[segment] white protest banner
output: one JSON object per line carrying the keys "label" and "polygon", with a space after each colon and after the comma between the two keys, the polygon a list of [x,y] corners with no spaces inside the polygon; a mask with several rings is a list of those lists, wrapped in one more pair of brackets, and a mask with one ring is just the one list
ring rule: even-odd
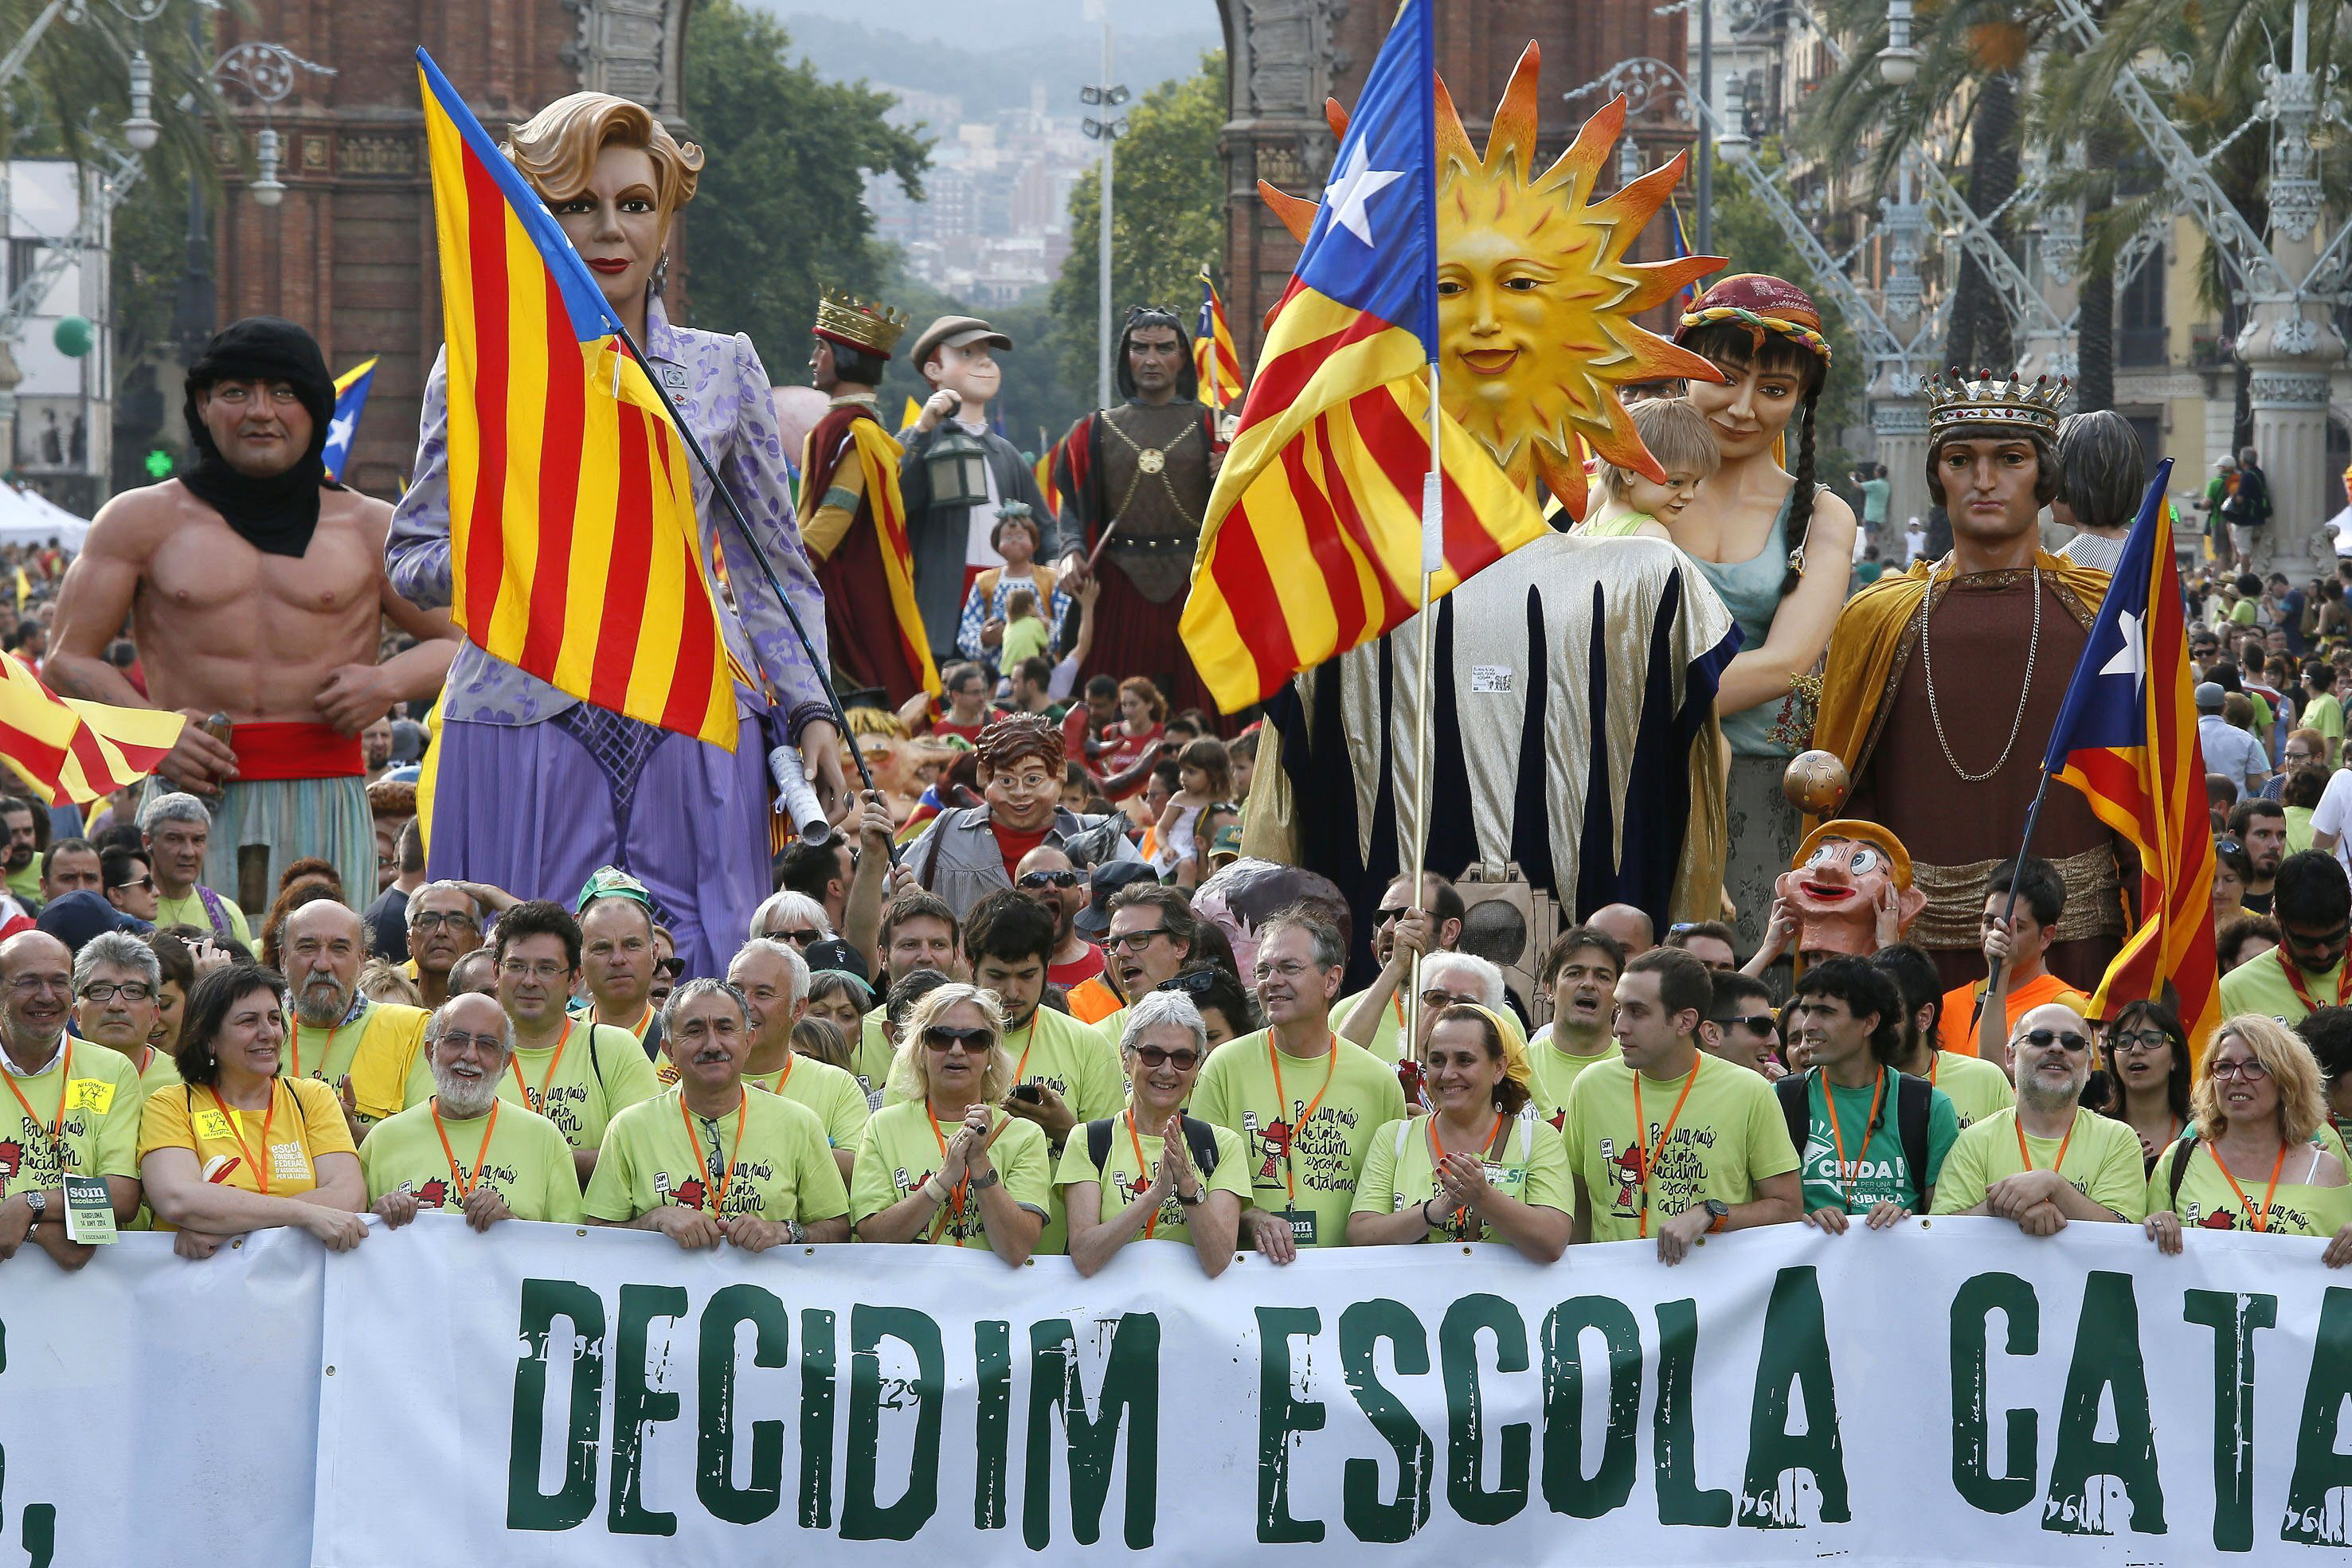
{"label": "white protest banner", "polygon": [[1999,1220],[1941,1220],[1832,1239],[1795,1226],[1717,1239],[1673,1270],[1638,1243],[1580,1249],[1548,1268],[1493,1248],[1423,1247],[1319,1252],[1284,1270],[1250,1257],[1211,1282],[1181,1247],[1133,1245],[1091,1281],[1057,1258],[1011,1270],[987,1254],[887,1246],[687,1254],[658,1234],[505,1225],[486,1239],[439,1215],[329,1263],[314,1561],[324,1568],[472,1562],[523,1564],[857,1563],[883,1564],[1102,1560],[1146,1550],[1171,1563],[1360,1563],[1373,1545],[1399,1561],[1742,1563],[2135,1564],[2322,1562],[2350,1542],[2352,1299],[2309,1241],[2192,1232],[2187,1257],[2162,1259],[2134,1227],[2079,1225],[2040,1241]]}
{"label": "white protest banner", "polygon": [[308,1236],[273,1230],[243,1239],[201,1262],[176,1258],[170,1235],[125,1234],[70,1275],[29,1243],[0,1266],[0,1562],[36,1568],[159,1564],[183,1568],[299,1568],[310,1562],[323,1249]]}

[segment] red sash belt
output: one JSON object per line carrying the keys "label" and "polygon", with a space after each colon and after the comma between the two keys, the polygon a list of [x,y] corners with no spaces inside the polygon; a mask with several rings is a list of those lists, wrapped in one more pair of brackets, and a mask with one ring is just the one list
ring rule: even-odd
{"label": "red sash belt", "polygon": [[362,745],[358,736],[344,736],[328,725],[306,723],[257,722],[234,725],[229,741],[237,762],[239,783],[363,776],[366,770]]}

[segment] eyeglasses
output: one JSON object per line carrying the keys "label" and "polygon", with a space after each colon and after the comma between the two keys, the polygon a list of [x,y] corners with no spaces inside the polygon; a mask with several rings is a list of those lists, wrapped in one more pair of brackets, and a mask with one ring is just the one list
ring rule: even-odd
{"label": "eyeglasses", "polygon": [[2116,1055],[2151,1053],[2170,1050],[2173,1043],[2171,1037],[2161,1030],[2153,1029],[2132,1032],[2116,1034],[2110,1037]]}
{"label": "eyeglasses", "polygon": [[1171,1051],[1156,1046],[1139,1046],[1134,1048],[1136,1056],[1143,1066],[1153,1069],[1171,1063],[1181,1071],[1192,1071],[1202,1059],[1202,1054],[1186,1047]]}
{"label": "eyeglasses", "polygon": [[2044,1028],[2032,1030],[2020,1036],[2015,1043],[2030,1043],[2037,1049],[2046,1050],[2054,1042],[2071,1053],[2078,1053],[2088,1050],[2090,1041],[2087,1036],[2074,1030],[2058,1031]]}
{"label": "eyeglasses", "polygon": [[1423,1008],[1433,1011],[1455,1005],[1475,1005],[1477,998],[1457,996],[1444,989],[1433,988],[1423,991],[1420,995],[1420,1001]]}
{"label": "eyeglasses", "polygon": [[419,931],[430,931],[446,927],[463,930],[478,930],[480,923],[475,916],[460,912],[426,911],[412,915],[409,923],[411,928]]}
{"label": "eyeglasses", "polygon": [[561,979],[569,972],[568,967],[551,960],[544,960],[532,963],[511,958],[499,962],[499,973],[518,978],[531,978],[549,983]]}
{"label": "eyeglasses", "polygon": [[119,996],[124,1000],[137,1002],[151,999],[155,994],[153,988],[143,982],[129,982],[121,983],[97,981],[85,985],[80,993],[83,998],[102,1003],[112,1001]]}
{"label": "eyeglasses", "polygon": [[1014,885],[1023,889],[1036,889],[1049,886],[1059,889],[1067,889],[1077,885],[1080,880],[1079,873],[1072,870],[1040,870],[1024,873]]}
{"label": "eyeglasses", "polygon": [[993,1045],[995,1037],[992,1031],[985,1027],[964,1028],[933,1025],[926,1028],[923,1032],[924,1044],[932,1051],[943,1052],[959,1045],[963,1046],[968,1052],[976,1053],[986,1051]]}
{"label": "eyeglasses", "polygon": [[122,888],[134,888],[152,891],[155,884],[152,874],[109,884],[107,891],[112,891]]}
{"label": "eyeglasses", "polygon": [[1758,1032],[1768,1033],[1776,1030],[1777,1019],[1770,1012],[1749,1015],[1730,1015],[1707,1020],[1721,1028],[1746,1027]]}
{"label": "eyeglasses", "polygon": [[1670,924],[1667,933],[1669,936],[1685,935],[1696,931],[1699,928],[1698,923],[1690,922]]}
{"label": "eyeglasses", "polygon": [[2209,1061],[2208,1069],[2210,1076],[2217,1080],[2231,1078],[2249,1083],[2265,1081],[2271,1076],[2268,1068],[2259,1061],[2252,1059],[2241,1061]]}
{"label": "eyeglasses", "polygon": [[508,1042],[503,1036],[487,1033],[470,1035],[462,1031],[448,1031],[436,1036],[434,1042],[438,1047],[453,1047],[465,1051],[478,1050],[502,1053]]}
{"label": "eyeglasses", "polygon": [[71,993],[70,975],[60,974],[50,976],[23,976],[9,981],[8,988],[16,993],[28,996],[45,990],[52,990]]}
{"label": "eyeglasses", "polygon": [[1186,971],[1160,983],[1155,988],[1160,991],[1177,992],[1196,997],[1208,995],[1218,984],[1218,972],[1208,969],[1197,969]]}
{"label": "eyeglasses", "polygon": [[2242,844],[2235,840],[2224,839],[2217,842],[2216,847],[2217,852],[2222,853],[2236,853],[2242,851]]}
{"label": "eyeglasses", "polygon": [[1165,926],[1109,936],[1103,945],[1108,951],[1139,953],[1156,937],[1173,936],[1172,932]]}

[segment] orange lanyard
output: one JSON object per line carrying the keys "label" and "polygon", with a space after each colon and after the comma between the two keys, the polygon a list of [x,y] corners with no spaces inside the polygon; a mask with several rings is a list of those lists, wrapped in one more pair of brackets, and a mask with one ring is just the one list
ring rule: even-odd
{"label": "orange lanyard", "polygon": [[[1139,1179],[1146,1188],[1150,1186],[1156,1174],[1146,1163],[1136,1126],[1133,1109],[1131,1105],[1124,1113],[1139,1175]],[[1143,1235],[1146,1239],[1153,1239],[1159,1211],[1156,1207],[1146,1221]]]}
{"label": "orange lanyard", "polygon": [[641,1043],[651,1023],[655,1010],[652,1003],[648,1001],[640,1018],[634,1025],[626,1026]]}
{"label": "orange lanyard", "polygon": [[2279,1153],[2275,1159],[2260,1212],[2256,1212],[2240,1184],[2222,1161],[2216,1147],[2210,1144],[2205,1146],[2215,1166],[2221,1173],[2250,1218],[2255,1232],[2266,1232],[2268,1218],[2272,1210],[2276,1188],[2279,1183],[2287,1149],[2283,1140]]}
{"label": "orange lanyard", "polygon": [[[2022,1133],[2021,1123],[2012,1111],[2012,1128],[2016,1137],[2020,1156],[2025,1171],[2032,1173],[2035,1168]],[[2067,1133],[2062,1140],[2057,1155],[2051,1169],[2055,1174],[2063,1174],[2063,1164],[2070,1142],[2074,1124],[2070,1123]]]}
{"label": "orange lanyard", "polygon": [[461,1203],[468,1197],[474,1186],[480,1179],[497,1119],[499,1102],[494,1098],[488,1116],[488,1122],[476,1159],[474,1176],[469,1180],[457,1160],[446,1134],[445,1124],[438,1110],[436,1094],[431,1101],[432,1115]]}
{"label": "orange lanyard", "polygon": [[[240,1152],[253,1168],[258,1193],[267,1196],[269,1191],[269,1175],[268,1167],[246,1145],[236,1113],[226,1105],[215,1087],[208,1090],[221,1113]],[[270,1103],[265,1116],[261,1133],[261,1146],[267,1151],[277,1103],[277,1082],[272,1080]]]}
{"label": "orange lanyard", "polygon": [[[63,1060],[60,1063],[60,1085],[58,1109],[55,1123],[46,1130],[50,1141],[51,1151],[62,1181],[64,1171],[64,1152],[62,1145],[62,1124],[70,1082],[70,1058],[73,1037],[68,1035],[63,1045]],[[12,1093],[23,1108],[26,1119],[37,1129],[42,1129],[41,1121],[16,1082],[17,1074],[0,1070],[0,1078],[5,1078]]]}
{"label": "orange lanyard", "polygon": [[[967,1188],[970,1178],[968,1169],[965,1176],[960,1179],[953,1188],[950,1201],[957,1224],[961,1226],[965,1216]],[[927,1104],[925,1110],[927,1119],[932,1127],[943,1166],[947,1154],[945,1138],[936,1117],[931,1114]],[[943,1205],[935,1223],[930,1240],[936,1241],[946,1229],[949,1206]],[[992,1144],[994,1134],[992,1129],[988,1143]]]}
{"label": "orange lanyard", "polygon": [[[1433,1113],[1427,1119],[1427,1132],[1431,1152],[1433,1182],[1442,1193],[1442,1183],[1438,1181],[1438,1174],[1442,1166],[1444,1153],[1438,1135],[1436,1116]],[[1498,1112],[1479,1148],[1482,1157],[1492,1151],[1505,1122],[1505,1114]],[[1468,1207],[1465,1205],[1454,1208],[1453,1219],[1454,1236],[1466,1238],[1468,1224]]]}
{"label": "orange lanyard", "polygon": [[[1336,1072],[1337,1036],[1333,1033],[1327,1052],[1327,1071],[1322,1085],[1293,1124],[1283,1150],[1285,1177],[1288,1201],[1294,1209],[1297,1205],[1294,1155],[1298,1136],[1319,1105]],[[1288,1114],[1291,1103],[1284,1092],[1279,1064],[1281,1051],[1269,1031],[1267,1041],[1270,1069],[1276,1095],[1276,1119]]]}
{"label": "orange lanyard", "polygon": [[1638,1157],[1642,1193],[1637,1234],[1645,1239],[1650,1196],[1651,1173],[1663,1153],[1705,1059],[1703,1053],[1687,1077],[1653,1149],[1646,1143],[1646,1120],[1643,1110],[1641,1087],[1643,1075],[1637,1071],[1633,1073],[1633,1095],[1637,1124],[1635,1148]]}
{"label": "orange lanyard", "polygon": [[[2296,967],[2283,946],[2274,950],[2278,962],[2297,998],[2305,1008],[2307,1012],[2319,1009]],[[2347,961],[2339,965],[2336,1005],[2342,1006],[2352,999],[2352,961]]]}
{"label": "orange lanyard", "polygon": [[[299,1019],[289,1020],[290,1073],[281,1071],[280,1075],[299,1078],[306,1076],[301,1064],[301,1026]],[[331,1053],[333,1035],[344,1025],[337,1025],[327,1029],[328,1045],[319,1062],[320,1081],[324,1082],[323,1070],[327,1055]]]}
{"label": "orange lanyard", "polygon": [[559,1067],[572,1029],[572,1020],[567,1019],[562,1033],[547,1067],[539,1090],[535,1092],[530,1089],[522,1075],[518,1054],[509,1056],[509,1065],[518,1087],[523,1094],[527,1108],[537,1113],[544,1114],[544,1103],[553,1077]]}
{"label": "orange lanyard", "polygon": [[[1849,1178],[1833,1087],[1824,1074],[1821,1081],[1829,1114],[1837,1160],[1837,1181],[1843,1196],[1849,1208],[1853,1200],[1852,1183]],[[1861,1153],[1866,1158],[1868,1143],[1882,1107],[1885,1073],[1883,1065],[1878,1071]]]}
{"label": "orange lanyard", "polygon": [[1017,1085],[1026,1082],[1026,1065],[1034,1044],[1036,1027],[1036,1019],[1034,1013],[1026,1031],[1027,1036],[1013,1078],[1013,1084]]}
{"label": "orange lanyard", "polygon": [[[727,1187],[735,1171],[735,1165],[748,1115],[748,1092],[739,1085],[738,1127],[724,1168],[711,1176],[714,1199],[709,1210],[714,1216],[722,1217]],[[682,1121],[688,1134],[689,1148],[694,1151],[698,1165],[703,1164],[700,1141],[694,1126],[695,1114],[687,1107],[682,1091],[679,1097]],[[715,1118],[711,1120],[715,1154],[717,1138]]]}

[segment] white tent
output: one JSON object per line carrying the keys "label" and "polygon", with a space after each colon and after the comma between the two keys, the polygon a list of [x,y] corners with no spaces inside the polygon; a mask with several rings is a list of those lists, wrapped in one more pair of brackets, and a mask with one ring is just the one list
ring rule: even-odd
{"label": "white tent", "polygon": [[82,547],[89,526],[87,520],[79,517],[34,491],[0,483],[0,543],[41,545],[54,538],[68,550],[79,551]]}

